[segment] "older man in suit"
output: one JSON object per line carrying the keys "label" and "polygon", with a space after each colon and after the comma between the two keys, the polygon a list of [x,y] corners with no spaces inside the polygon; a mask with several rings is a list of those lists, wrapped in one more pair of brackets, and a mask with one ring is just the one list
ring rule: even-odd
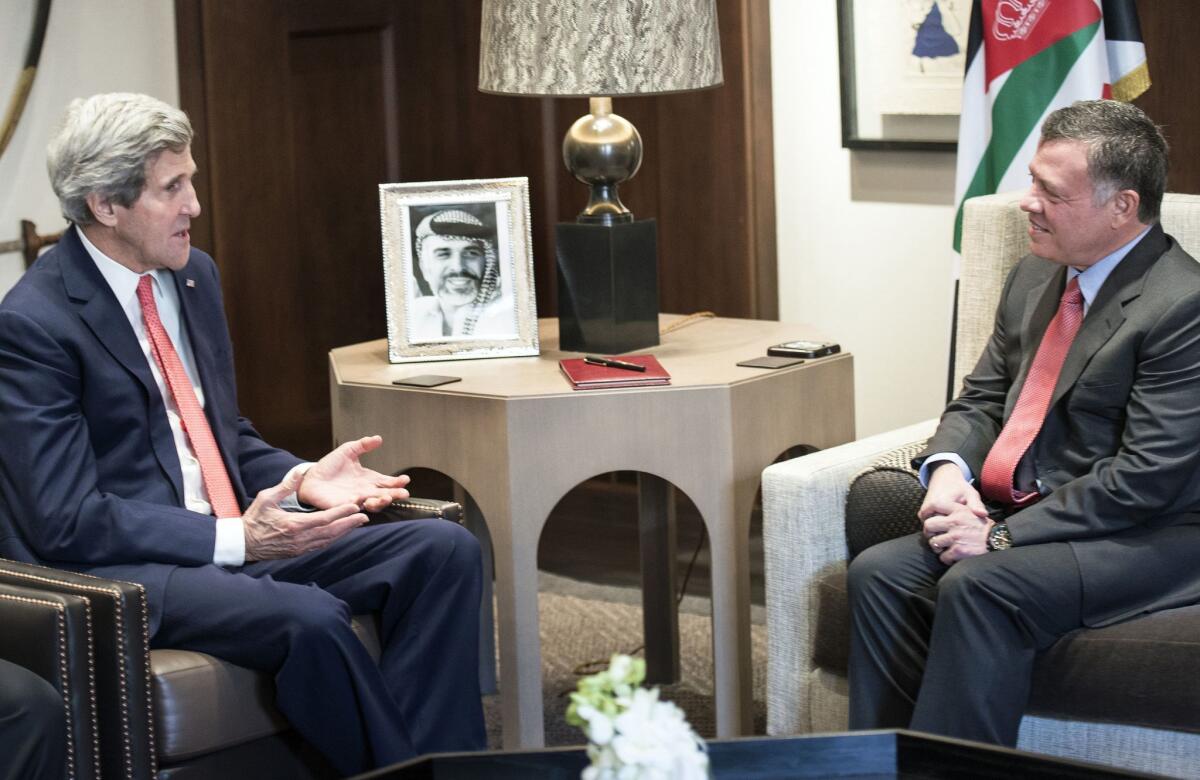
{"label": "older man in suit", "polygon": [[[430,751],[481,748],[485,744],[476,670],[480,564],[475,538],[457,525],[436,520],[366,526],[368,515],[407,495],[407,477],[390,477],[362,467],[360,457],[381,444],[377,436],[345,443],[313,465],[267,444],[238,412],[232,355],[216,266],[210,257],[190,246],[189,225],[200,209],[193,187],[192,130],[185,114],[145,95],[112,94],[74,101],[48,151],[52,183],[71,227],[57,246],[37,261],[0,304],[0,555],[141,583],[147,588],[153,646],[199,650],[277,676],[278,707],[301,734],[345,774]],[[375,663],[351,630],[351,614],[379,612],[383,656]],[[264,298],[263,305],[293,305]]]}
{"label": "older man in suit", "polygon": [[851,563],[849,575],[852,621],[850,685],[851,728],[903,727],[1014,746],[1028,697],[1035,655],[1066,633],[1200,600],[1200,332],[1200,267],[1157,223],[1167,172],[1167,147],[1160,131],[1139,109],[1112,101],[1082,101],[1047,117],[1030,170],[1032,185],[1021,206],[1028,214],[1032,254],[1022,259],[1007,278],[990,342],[915,465],[928,489],[922,508],[923,532],[869,548]]}

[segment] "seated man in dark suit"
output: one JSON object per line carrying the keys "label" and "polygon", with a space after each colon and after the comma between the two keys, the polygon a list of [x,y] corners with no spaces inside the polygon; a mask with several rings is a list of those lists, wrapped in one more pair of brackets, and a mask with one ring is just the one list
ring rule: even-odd
{"label": "seated man in dark suit", "polygon": [[[364,526],[370,514],[407,495],[407,477],[388,477],[360,465],[360,457],[380,445],[378,436],[347,442],[312,465],[267,444],[238,412],[232,355],[216,266],[208,255],[190,247],[189,225],[200,209],[193,187],[192,130],[185,114],[145,95],[112,94],[74,101],[48,151],[52,184],[71,228],[21,279],[0,304],[0,555],[143,584],[148,595],[153,646],[198,650],[276,675],[279,708],[299,732],[345,774],[426,752],[482,748],[485,744],[477,669],[481,561],[475,537],[455,524],[435,520]],[[375,663],[351,630],[350,615],[369,611],[381,615],[382,657]],[[263,305],[295,305],[263,296]]]}
{"label": "seated man in dark suit", "polygon": [[66,769],[67,731],[64,699],[52,685],[28,669],[0,659],[0,780],[23,780],[27,778],[44,778],[48,780],[64,777]]}
{"label": "seated man in dark suit", "polygon": [[990,340],[957,399],[950,403],[925,451],[914,460],[928,491],[920,511],[924,531],[865,550],[849,567],[852,634],[849,674],[851,728],[901,727],[1009,745],[1016,744],[1036,654],[1076,628],[1108,625],[1149,612],[1200,602],[1200,267],[1158,224],[1167,175],[1167,145],[1159,130],[1138,108],[1114,101],[1083,101],[1048,115],[1030,169],[1032,184],[1021,205],[1028,214],[1032,254],[1020,260],[1006,281]]}

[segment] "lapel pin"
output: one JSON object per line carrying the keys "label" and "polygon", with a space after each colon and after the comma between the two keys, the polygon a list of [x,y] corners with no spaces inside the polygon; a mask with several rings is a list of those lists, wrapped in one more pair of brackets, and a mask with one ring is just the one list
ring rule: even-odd
{"label": "lapel pin", "polygon": [[187,287],[192,288],[196,287],[194,279],[188,278],[185,283]]}

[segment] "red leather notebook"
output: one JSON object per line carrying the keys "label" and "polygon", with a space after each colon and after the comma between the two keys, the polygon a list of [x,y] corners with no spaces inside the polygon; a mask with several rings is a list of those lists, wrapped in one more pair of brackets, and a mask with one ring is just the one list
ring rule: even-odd
{"label": "red leather notebook", "polygon": [[575,390],[669,385],[670,375],[653,355],[644,355],[615,356],[620,360],[645,366],[647,371],[643,372],[586,363],[582,358],[563,359],[559,361],[561,370]]}

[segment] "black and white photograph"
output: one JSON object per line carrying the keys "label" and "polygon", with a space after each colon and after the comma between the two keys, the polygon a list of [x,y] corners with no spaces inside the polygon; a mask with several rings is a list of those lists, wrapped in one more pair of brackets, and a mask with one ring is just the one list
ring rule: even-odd
{"label": "black and white photograph", "polygon": [[388,313],[389,356],[393,363],[537,354],[536,306],[533,289],[529,231],[527,185],[525,178],[493,180],[388,184],[380,187]]}
{"label": "black and white photograph", "polygon": [[516,334],[516,314],[512,289],[512,257],[500,252],[496,226],[500,203],[485,202],[466,204],[446,203],[409,207],[410,223],[414,224],[411,271],[413,277],[406,325],[411,342],[474,338],[514,338]]}

